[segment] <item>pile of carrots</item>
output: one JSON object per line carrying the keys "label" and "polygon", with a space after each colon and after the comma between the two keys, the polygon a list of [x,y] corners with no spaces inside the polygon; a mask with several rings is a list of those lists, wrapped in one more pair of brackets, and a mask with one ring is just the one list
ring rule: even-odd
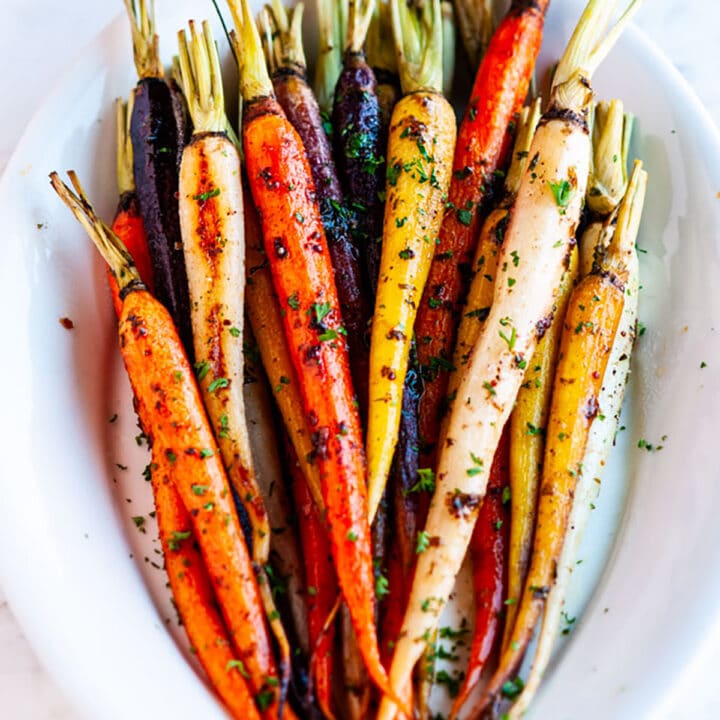
{"label": "pile of carrots", "polygon": [[[549,1],[515,0],[496,28],[489,3],[430,0],[318,0],[320,40],[314,91],[309,81],[302,37],[303,6],[273,1],[254,19],[247,0],[227,0],[235,28],[228,36],[239,68],[242,112],[236,124],[227,116],[217,45],[206,22],[181,31],[171,72],[161,64],[153,13],[143,0],[127,0],[138,80],[128,103],[117,102],[119,207],[111,227],[97,217],[78,178],[70,171],[71,188],[53,172],[52,186],[83,225],[107,263],[122,355],[152,454],[149,471],[170,588],[189,641],[217,694],[234,718],[440,718],[429,702],[433,686],[445,685],[451,717],[521,717],[536,691],[555,642],[575,555],[617,427],[635,334],[639,280],[635,245],[648,178],[637,160],[628,178],[627,163],[632,121],[619,101],[594,102],[592,75],[640,3],[634,0],[609,31],[615,2],[590,0],[552,78],[548,101],[527,100]],[[466,555],[472,566],[474,616],[451,628],[438,624]],[[456,56],[478,71],[459,124],[447,97]],[[518,674],[535,633],[539,641],[528,675]],[[462,646],[470,657],[466,668],[455,666]],[[465,49],[455,48],[455,17]]]}

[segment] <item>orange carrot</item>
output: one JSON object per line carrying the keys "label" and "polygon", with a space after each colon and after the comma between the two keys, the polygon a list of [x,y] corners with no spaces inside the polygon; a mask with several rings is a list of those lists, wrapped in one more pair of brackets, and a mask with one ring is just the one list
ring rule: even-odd
{"label": "orange carrot", "polygon": [[[156,444],[153,448],[152,460],[149,467],[160,540],[163,548],[166,570],[172,593],[173,601],[197,658],[218,694],[237,720],[259,720],[259,715],[244,676],[244,665],[234,657],[229,636],[217,608],[210,580],[201,555],[192,542],[182,542],[191,532],[191,519],[171,479],[168,460],[163,450]],[[120,200],[112,228],[131,254],[141,279],[151,288],[152,270],[146,239],[132,180],[132,159],[130,142],[122,137],[127,115],[126,106],[118,100],[118,181]],[[120,317],[123,305],[117,280],[108,267],[109,284],[116,313]]]}
{"label": "orange carrot", "polygon": [[310,170],[301,140],[274,98],[256,27],[245,0],[238,6],[233,0],[230,4],[241,41],[235,45],[241,68],[241,90],[244,101],[243,136],[247,173],[255,204],[260,212],[265,248],[283,316],[284,331],[298,378],[304,410],[312,434],[313,458],[319,470],[334,563],[339,583],[352,618],[365,664],[372,679],[385,692],[389,691],[387,676],[381,663],[374,620],[374,583],[365,481],[366,470],[361,425],[350,374],[348,355],[333,271]]}
{"label": "orange carrot", "polygon": [[421,464],[431,466],[438,435],[440,414],[446,395],[456,329],[472,263],[474,248],[494,185],[494,176],[506,160],[512,138],[509,127],[514,116],[520,109],[527,94],[530,78],[540,46],[548,0],[514,0],[508,13],[493,35],[477,74],[466,113],[458,131],[452,179],[448,195],[448,209],[444,215],[439,244],[436,249],[415,326],[419,360],[425,379],[425,388],[420,405],[420,436],[426,456]]}
{"label": "orange carrot", "polygon": [[94,213],[74,173],[69,173],[77,195],[53,173],[51,177],[53,187],[85,228],[112,269],[119,286],[122,305],[119,321],[120,349],[137,403],[141,423],[151,443],[165,456],[175,488],[192,521],[191,533],[198,544],[233,644],[248,674],[248,681],[263,717],[274,718],[281,716],[276,690],[280,683],[271,648],[258,588],[224,469],[190,364],[169,313],[145,288],[123,244]]}

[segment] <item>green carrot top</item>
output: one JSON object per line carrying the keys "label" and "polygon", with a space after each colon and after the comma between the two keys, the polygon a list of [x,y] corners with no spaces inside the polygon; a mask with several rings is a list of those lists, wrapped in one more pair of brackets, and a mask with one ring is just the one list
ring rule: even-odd
{"label": "green carrot top", "polygon": [[332,112],[336,85],[342,70],[343,60],[343,49],[348,21],[348,0],[317,0],[317,6],[319,26],[319,48],[315,73],[314,88],[318,103],[322,111],[328,114]]}
{"label": "green carrot top", "polygon": [[154,0],[150,0],[149,8],[145,0],[133,0],[123,0],[130,20],[132,35],[134,60],[137,72],[140,79],[151,77],[162,78],[164,73],[159,53],[159,39],[155,29]]}
{"label": "green carrot top", "polygon": [[520,113],[510,166],[507,173],[504,185],[504,190],[509,195],[514,197],[517,193],[528,162],[528,157],[533,138],[541,115],[541,98],[539,97],[529,106],[523,107]]}
{"label": "green carrot top", "polygon": [[636,253],[636,242],[641,220],[647,184],[647,174],[642,168],[642,162],[636,159],[625,194],[619,206],[607,222],[611,224],[615,222],[615,230],[608,246],[599,262],[601,272],[608,273],[624,285],[627,281],[629,276],[629,258]]}
{"label": "green carrot top", "polygon": [[348,0],[348,16],[347,35],[345,41],[345,52],[356,53],[362,53],[364,47],[375,8],[376,0]]}
{"label": "green carrot top", "polygon": [[624,113],[623,103],[619,99],[608,102],[598,102],[595,106],[593,116],[593,145],[592,164],[586,196],[589,209],[600,215],[606,215],[612,212],[622,199],[627,186],[627,160],[634,119],[632,115]]}
{"label": "green carrot top", "polygon": [[258,18],[258,24],[260,28],[266,60],[271,73],[275,73],[280,68],[293,68],[303,74],[306,69],[306,59],[303,46],[302,35],[302,23],[304,7],[302,1],[291,9],[286,9],[279,0],[272,0],[272,5],[265,5]]}
{"label": "green carrot top", "polygon": [[440,0],[428,0],[420,5],[415,2],[411,8],[405,0],[391,0],[391,17],[397,57],[397,62],[403,95],[423,90],[442,92],[443,84],[442,62],[443,58],[443,27]]}
{"label": "green carrot top", "polygon": [[130,133],[130,122],[134,101],[134,95],[132,91],[126,104],[121,97],[116,100],[116,158],[118,193],[121,196],[135,189],[133,170],[133,154]]}
{"label": "green carrot top", "polygon": [[397,74],[397,58],[394,47],[390,5],[386,0],[379,0],[375,4],[375,11],[367,34],[366,51],[368,62],[373,69],[380,69],[393,74]]}
{"label": "green carrot top", "polygon": [[228,0],[237,35],[234,39],[235,51],[239,66],[240,78],[240,90],[244,101],[248,102],[258,98],[274,96],[273,87],[265,60],[259,32],[250,10],[248,0]]}
{"label": "green carrot top", "polygon": [[550,103],[551,107],[570,110],[582,115],[587,119],[591,107],[592,91],[589,85],[594,73],[617,41],[624,28],[639,8],[642,0],[632,0],[616,24],[606,32],[618,0],[589,0],[557,67],[553,80]]}
{"label": "green carrot top", "polygon": [[217,47],[207,21],[202,22],[202,34],[198,33],[195,22],[189,21],[190,39],[189,44],[184,30],[178,31],[180,83],[187,101],[194,128],[194,133],[221,132],[226,130],[229,124],[226,116],[221,71]]}
{"label": "green carrot top", "polygon": [[75,192],[61,180],[57,172],[50,173],[51,185],[61,199],[68,207],[86,231],[107,263],[114,275],[121,291],[132,284],[142,285],[139,274],[135,267],[132,257],[123,243],[106,223],[97,216],[85,193],[74,171],[68,171],[68,175],[74,188]]}

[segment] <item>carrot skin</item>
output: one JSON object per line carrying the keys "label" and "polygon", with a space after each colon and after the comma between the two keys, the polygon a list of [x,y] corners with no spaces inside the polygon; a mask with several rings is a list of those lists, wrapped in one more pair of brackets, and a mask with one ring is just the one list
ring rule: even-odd
{"label": "carrot skin", "polygon": [[384,188],[384,145],[381,132],[381,111],[376,92],[377,83],[373,72],[366,62],[364,53],[348,51],[344,55],[343,70],[337,82],[332,120],[335,133],[335,156],[353,212],[354,220],[354,233],[361,247],[371,294],[374,298],[377,286],[380,263],[380,240],[382,233],[383,203],[380,199],[380,194]]}
{"label": "carrot skin", "polygon": [[[140,410],[144,410],[141,422],[151,442],[161,448],[171,466],[172,477],[183,504],[191,515],[194,539],[198,542],[232,641],[250,677],[249,681],[254,693],[270,693],[278,681],[256,580],[233,503],[228,482],[192,370],[167,310],[146,291],[131,285],[125,291],[119,329],[121,351]],[[273,703],[265,714],[266,718],[277,716],[277,703]]]}
{"label": "carrot skin", "polygon": [[136,89],[130,129],[133,152],[133,174],[153,267],[153,275],[157,298],[168,308],[188,354],[192,357],[193,350],[188,287],[180,228],[178,204],[178,158],[181,154],[186,128],[178,128],[176,108],[169,85],[162,78],[146,77],[139,82]]}
{"label": "carrot skin", "polygon": [[[150,292],[154,293],[152,266],[149,254],[147,240],[140,212],[137,196],[134,192],[126,192],[120,197],[112,227],[113,232],[120,238],[132,257],[141,278]],[[122,307],[117,281],[108,267],[107,274],[113,303],[116,315],[120,315]]]}
{"label": "carrot skin", "polygon": [[303,74],[283,67],[273,75],[273,86],[279,103],[302,140],[309,162],[335,275],[335,280],[348,344],[353,382],[364,416],[368,395],[369,347],[368,331],[371,309],[365,290],[359,251],[351,236],[348,216],[333,156],[330,140],[325,130],[317,101]]}
{"label": "carrot skin", "polygon": [[307,420],[311,429],[315,462],[319,468],[335,569],[357,633],[364,660],[373,679],[383,690],[387,690],[387,676],[380,662],[374,620],[373,572],[365,481],[365,464],[359,415],[350,378],[348,355],[340,324],[339,304],[329,255],[308,163],[299,137],[273,99],[264,97],[246,105],[243,133],[247,171],[253,197],[261,215],[265,247],[281,309],[285,311],[283,322],[300,386]]}
{"label": "carrot skin", "polygon": [[508,13],[494,34],[476,76],[464,118],[459,127],[448,199],[449,208],[445,215],[423,298],[419,306],[415,329],[418,340],[419,361],[428,376],[420,406],[420,432],[427,464],[432,465],[439,430],[440,410],[447,394],[449,368],[442,361],[450,361],[465,292],[469,281],[475,244],[495,184],[494,175],[506,162],[512,139],[509,125],[524,102],[541,41],[548,0],[514,0]]}
{"label": "carrot skin", "polygon": [[497,449],[490,472],[487,492],[480,510],[469,549],[473,565],[473,583],[476,605],[475,625],[468,667],[461,691],[455,699],[450,717],[454,717],[460,710],[480,678],[488,658],[500,636],[499,631],[502,616],[506,569],[506,552],[510,519],[507,502],[503,502],[503,495],[509,481],[509,430],[506,426]]}

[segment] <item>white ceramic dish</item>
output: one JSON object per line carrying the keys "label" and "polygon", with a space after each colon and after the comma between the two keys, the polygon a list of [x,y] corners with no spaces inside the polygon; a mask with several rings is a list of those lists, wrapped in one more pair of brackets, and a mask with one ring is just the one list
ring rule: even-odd
{"label": "white ceramic dish", "polygon": [[[136,717],[221,718],[225,715],[188,660],[192,660],[169,605],[153,539],[150,496],[139,474],[146,460],[136,446],[129,390],[118,359],[101,262],[46,182],[49,170],[76,168],[101,212],[109,218],[115,206],[113,99],[126,93],[135,81],[125,18],[120,18],[98,36],[31,122],[0,185],[0,213],[4,226],[4,261],[0,270],[0,295],[6,318],[1,366],[5,392],[0,427],[4,443],[0,481],[4,513],[0,551],[0,575],[12,607],[45,665],[88,718],[105,719]],[[715,521],[720,489],[713,481],[718,468],[713,441],[720,414],[716,402],[720,389],[720,338],[713,322],[720,307],[715,281],[720,269],[720,145],[715,128],[676,72],[638,31],[631,28],[598,74],[595,86],[601,96],[621,96],[638,118],[635,147],[652,177],[640,244],[643,248],[641,317],[648,329],[637,347],[626,431],[607,474],[598,512],[589,529],[569,614],[584,606],[601,573],[597,591],[551,671],[530,715],[541,720],[651,717],[719,614],[720,525]],[[189,17],[210,13],[207,4],[186,0],[160,9],[163,49],[169,53],[174,31]],[[562,1],[551,8],[541,65],[550,64],[570,34],[576,14],[564,17]],[[641,436],[656,444],[665,435],[664,450],[652,454],[634,447]],[[138,533],[131,517],[146,516],[147,534]],[[76,327],[69,332],[58,323],[60,317],[71,317]]]}

